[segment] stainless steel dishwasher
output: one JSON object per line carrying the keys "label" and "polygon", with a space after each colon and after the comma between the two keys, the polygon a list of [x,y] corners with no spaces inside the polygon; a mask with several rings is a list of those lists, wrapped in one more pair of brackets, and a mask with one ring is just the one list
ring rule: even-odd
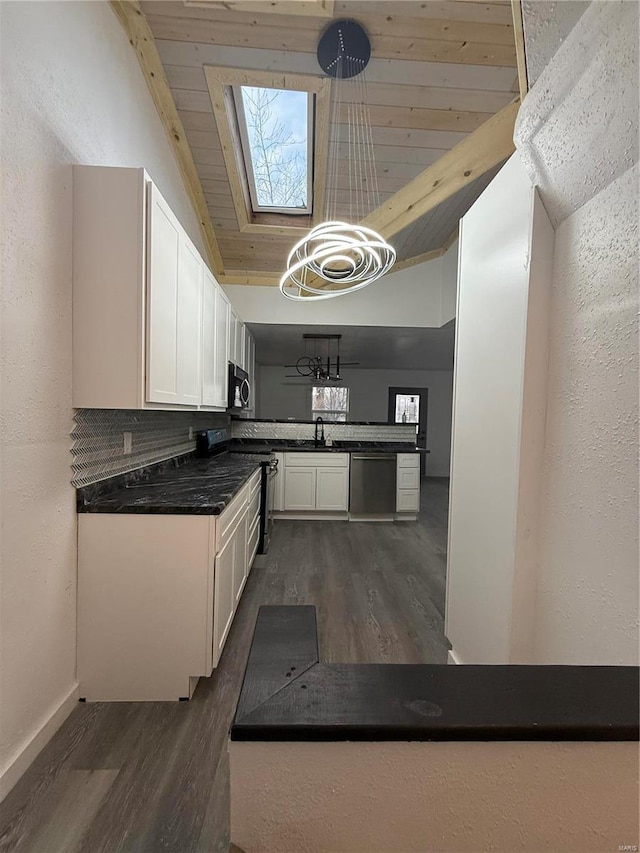
{"label": "stainless steel dishwasher", "polygon": [[357,514],[387,514],[396,512],[396,473],[397,461],[396,454],[376,453],[378,454],[352,453],[351,458],[350,493],[350,512]]}

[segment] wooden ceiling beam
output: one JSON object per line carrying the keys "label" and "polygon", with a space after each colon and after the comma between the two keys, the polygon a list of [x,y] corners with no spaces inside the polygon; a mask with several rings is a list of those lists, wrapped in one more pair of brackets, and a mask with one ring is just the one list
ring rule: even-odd
{"label": "wooden ceiling beam", "polygon": [[209,262],[214,273],[218,275],[222,273],[223,263],[193,156],[166,77],[156,46],[153,34],[136,0],[110,0],[110,5],[120,22],[137,56],[142,72],[165,130],[178,165],[186,191],[196,213]]}
{"label": "wooden ceiling beam", "polygon": [[513,153],[515,149],[513,141],[513,130],[520,101],[518,97],[513,101],[454,147],[381,205],[360,223],[372,228],[388,239],[437,206]]}
{"label": "wooden ceiling beam", "polygon": [[520,95],[521,100],[523,100],[528,91],[528,78],[526,60],[526,52],[523,23],[521,0],[511,0],[515,41],[518,76]]}

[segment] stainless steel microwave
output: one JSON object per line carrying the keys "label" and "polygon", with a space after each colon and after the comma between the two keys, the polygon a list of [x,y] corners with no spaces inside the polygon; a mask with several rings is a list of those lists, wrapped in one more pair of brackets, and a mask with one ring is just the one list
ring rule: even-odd
{"label": "stainless steel microwave", "polygon": [[233,363],[229,363],[228,398],[228,408],[233,409],[248,409],[251,397],[251,390],[249,380],[248,373]]}

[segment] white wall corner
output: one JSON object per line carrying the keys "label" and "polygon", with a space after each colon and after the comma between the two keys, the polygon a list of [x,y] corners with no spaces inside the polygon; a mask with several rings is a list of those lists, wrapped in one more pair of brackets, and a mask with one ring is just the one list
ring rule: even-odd
{"label": "white wall corner", "polygon": [[440,303],[440,325],[443,326],[455,319],[456,313],[457,293],[458,271],[458,253],[459,241],[457,238],[441,258],[441,280]]}
{"label": "white wall corner", "polygon": [[0,802],[4,799],[23,775],[40,752],[59,729],[77,705],[79,697],[79,685],[76,683],[62,700],[41,722],[34,732],[31,732],[7,762],[0,772]]}
{"label": "white wall corner", "polygon": [[590,4],[540,75],[523,102],[519,112],[514,135],[516,147],[534,185],[540,187],[541,197],[555,227],[638,162],[638,3],[611,0]]}

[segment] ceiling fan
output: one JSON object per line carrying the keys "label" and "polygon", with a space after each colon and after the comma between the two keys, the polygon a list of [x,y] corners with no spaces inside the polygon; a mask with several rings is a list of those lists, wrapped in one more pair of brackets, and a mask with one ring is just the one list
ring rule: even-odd
{"label": "ceiling fan", "polygon": [[[296,378],[300,376],[307,378],[312,382],[338,382],[343,381],[340,372],[341,366],[355,366],[361,364],[357,362],[340,362],[339,343],[342,336],[338,334],[324,334],[320,335],[304,334],[304,354],[293,364],[286,364],[284,368],[295,368],[297,372],[295,375],[285,375],[285,378]],[[318,341],[326,341],[326,356],[318,352]],[[335,361],[332,363],[331,350],[331,343],[334,339],[337,343]],[[314,341],[313,355],[307,355],[307,343],[310,339]]]}

